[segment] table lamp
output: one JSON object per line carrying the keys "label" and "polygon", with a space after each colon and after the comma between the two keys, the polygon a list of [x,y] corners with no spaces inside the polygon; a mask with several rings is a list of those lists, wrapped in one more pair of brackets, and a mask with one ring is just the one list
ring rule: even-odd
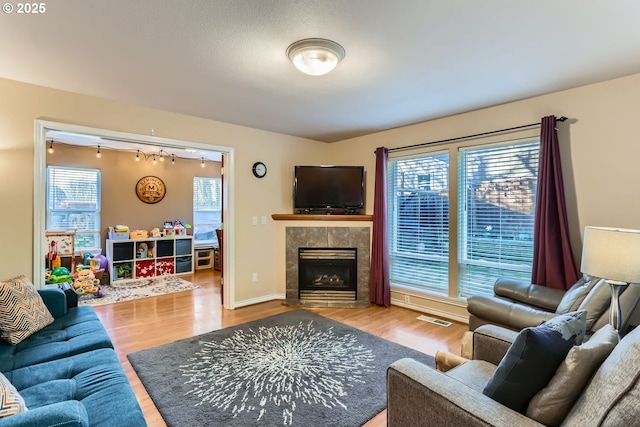
{"label": "table lamp", "polygon": [[610,284],[612,294],[609,319],[612,326],[619,332],[622,326],[622,318],[619,298],[623,288],[632,283],[640,283],[640,230],[586,226],[584,232],[584,238],[581,267],[582,272],[591,276],[601,278]]}

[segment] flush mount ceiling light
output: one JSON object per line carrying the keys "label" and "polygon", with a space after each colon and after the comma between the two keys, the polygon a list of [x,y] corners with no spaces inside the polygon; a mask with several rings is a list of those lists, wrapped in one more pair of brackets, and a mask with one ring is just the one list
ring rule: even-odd
{"label": "flush mount ceiling light", "polygon": [[345,51],[343,47],[332,41],[324,39],[311,38],[295,42],[288,47],[286,51],[287,55],[294,65],[297,68],[304,73],[315,76],[319,75],[323,75],[334,69],[337,65],[345,56]]}

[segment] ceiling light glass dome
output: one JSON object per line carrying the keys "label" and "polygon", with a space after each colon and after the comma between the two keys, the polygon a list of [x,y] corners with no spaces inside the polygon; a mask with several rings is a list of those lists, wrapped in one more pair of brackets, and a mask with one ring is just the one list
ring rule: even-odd
{"label": "ceiling light glass dome", "polygon": [[297,69],[307,74],[316,76],[325,74],[334,69],[337,65],[345,56],[345,50],[338,44],[330,40],[313,38],[298,41],[290,45],[286,50],[287,55]]}

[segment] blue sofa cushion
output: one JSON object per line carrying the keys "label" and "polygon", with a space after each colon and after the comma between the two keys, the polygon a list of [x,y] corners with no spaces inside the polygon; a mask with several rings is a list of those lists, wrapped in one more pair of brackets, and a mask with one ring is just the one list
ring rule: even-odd
{"label": "blue sofa cushion", "polygon": [[46,426],[75,427],[90,427],[87,414],[83,405],[77,401],[66,401],[43,407],[26,411],[1,420],[2,427],[42,427]]}
{"label": "blue sofa cushion", "polygon": [[83,406],[88,424],[93,427],[146,426],[145,420],[132,389],[115,353],[112,349],[99,349],[70,357],[17,369],[6,373],[7,377],[22,395],[30,412],[41,411],[48,411],[52,405],[61,404],[77,401]]}
{"label": "blue sofa cushion", "polygon": [[39,289],[38,292],[46,306],[49,311],[54,318],[58,318],[64,316],[67,312],[67,301],[66,294],[61,289],[56,287],[57,288],[51,288]]}
{"label": "blue sofa cushion", "polygon": [[0,342],[0,371],[4,372],[30,365],[58,359],[101,348],[114,348],[107,333],[99,320],[92,307],[84,306],[69,309],[66,315],[56,319],[48,326],[32,335],[16,346],[12,346],[7,343]]}

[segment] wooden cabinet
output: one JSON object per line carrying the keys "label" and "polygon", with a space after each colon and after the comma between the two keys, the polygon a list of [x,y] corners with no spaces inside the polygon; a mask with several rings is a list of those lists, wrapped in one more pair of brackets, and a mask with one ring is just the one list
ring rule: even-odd
{"label": "wooden cabinet", "polygon": [[139,279],[167,275],[193,273],[194,269],[193,236],[176,236],[174,237],[113,240],[107,240],[107,256],[109,264],[109,271],[110,283],[120,280]]}

